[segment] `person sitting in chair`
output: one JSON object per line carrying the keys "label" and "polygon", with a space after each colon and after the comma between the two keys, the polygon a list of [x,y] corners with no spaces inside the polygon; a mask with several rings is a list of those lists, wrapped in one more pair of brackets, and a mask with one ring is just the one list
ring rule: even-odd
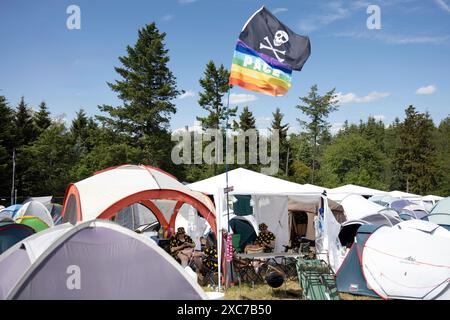
{"label": "person sitting in chair", "polygon": [[262,247],[264,252],[273,252],[273,250],[275,246],[275,240],[276,238],[274,234],[268,230],[268,226],[264,223],[262,223],[258,226],[260,231],[255,241],[255,243]]}
{"label": "person sitting in chair", "polygon": [[187,266],[193,255],[195,244],[191,237],[187,235],[183,227],[179,227],[176,234],[171,237],[170,242],[170,251],[172,255],[176,260],[180,262],[183,267]]}
{"label": "person sitting in chair", "polygon": [[259,253],[264,252],[268,253],[273,251],[275,244],[275,235],[271,232],[269,231],[267,226],[265,223],[261,223],[259,226],[260,231],[254,243],[254,244],[247,245],[244,250],[245,253]]}

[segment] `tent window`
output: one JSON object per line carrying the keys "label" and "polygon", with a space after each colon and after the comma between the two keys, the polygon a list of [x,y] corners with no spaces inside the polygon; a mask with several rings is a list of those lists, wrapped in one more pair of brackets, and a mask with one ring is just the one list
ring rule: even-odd
{"label": "tent window", "polygon": [[237,200],[237,201],[233,203],[233,210],[235,215],[242,216],[249,215],[253,214],[253,209],[251,205],[251,196],[249,195],[234,195],[234,196]]}
{"label": "tent window", "polygon": [[63,222],[70,222],[70,223],[75,225],[77,221],[77,206],[76,199],[75,195],[71,194],[69,197],[67,204],[66,210],[64,215]]}

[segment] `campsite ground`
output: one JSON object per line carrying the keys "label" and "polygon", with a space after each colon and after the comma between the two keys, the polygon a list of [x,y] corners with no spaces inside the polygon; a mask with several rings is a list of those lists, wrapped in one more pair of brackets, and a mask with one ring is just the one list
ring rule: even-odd
{"label": "campsite ground", "polygon": [[[225,299],[228,300],[297,300],[301,299],[301,289],[298,280],[288,280],[279,288],[273,289],[266,284],[254,284],[256,285],[246,284],[236,285],[227,289],[225,292]],[[375,299],[370,297],[355,296],[348,294],[341,294],[341,300],[370,300]],[[206,291],[211,291],[211,288],[205,288]]]}

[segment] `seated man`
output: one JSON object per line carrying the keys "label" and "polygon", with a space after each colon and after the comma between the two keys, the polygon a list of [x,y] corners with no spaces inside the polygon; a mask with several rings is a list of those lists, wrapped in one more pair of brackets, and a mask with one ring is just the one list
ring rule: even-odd
{"label": "seated man", "polygon": [[180,262],[183,267],[187,266],[193,254],[194,250],[195,244],[190,236],[186,235],[186,233],[183,227],[179,227],[176,234],[171,237],[170,242],[170,250],[171,254],[174,258]]}
{"label": "seated man", "polygon": [[275,246],[275,241],[276,237],[273,233],[269,231],[267,226],[265,223],[261,223],[259,226],[260,231],[253,245],[248,245],[245,249],[245,253],[255,252],[273,252],[273,250]]}

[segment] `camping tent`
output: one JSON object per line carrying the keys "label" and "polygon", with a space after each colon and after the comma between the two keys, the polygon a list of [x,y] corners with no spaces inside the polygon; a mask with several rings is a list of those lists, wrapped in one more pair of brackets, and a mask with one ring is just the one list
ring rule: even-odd
{"label": "camping tent", "polygon": [[444,197],[437,196],[433,195],[429,195],[422,197],[422,201],[425,208],[426,208],[428,212],[431,211],[435,204],[444,199]]}
{"label": "camping tent", "polygon": [[341,205],[343,206],[344,210],[347,220],[355,220],[360,219],[366,216],[378,213],[381,210],[385,208],[380,205],[366,199],[360,195],[354,194],[350,194],[343,198]]}
{"label": "camping tent", "polygon": [[359,195],[367,198],[375,195],[380,196],[388,194],[384,191],[379,190],[351,184],[348,184],[343,186],[327,190],[328,197],[333,200],[339,202],[343,200],[347,195],[352,194]]}
{"label": "camping tent", "polygon": [[201,288],[182,268],[173,258],[150,240],[145,237],[109,221],[96,220],[81,223],[76,226],[65,224],[46,230],[20,242],[11,248],[0,257],[0,298],[7,299],[143,299],[189,300],[206,299],[206,295]]}
{"label": "camping tent", "polygon": [[[315,195],[306,195],[300,196],[290,196],[288,202],[289,220],[291,235],[304,235],[303,237],[311,241],[316,239],[314,222],[321,206],[321,196]],[[341,223],[346,220],[343,206],[334,201],[328,199],[328,204],[337,221]],[[292,236],[290,241],[294,240]]]}
{"label": "camping tent", "polygon": [[[169,225],[174,228],[176,216],[180,207],[185,203],[194,207],[212,226],[216,232],[214,208],[209,198],[200,193],[192,191],[171,175],[157,168],[141,165],[121,165],[121,166],[109,168],[99,172],[90,177],[69,186],[65,194],[63,213],[63,221],[73,223],[95,219],[108,219],[113,217],[121,210],[135,203],[139,203],[147,207],[157,218],[161,225],[167,228]],[[161,212],[153,200],[171,200],[173,204],[173,212]]]}
{"label": "camping tent", "polygon": [[419,200],[423,197],[422,196],[415,194],[405,192],[396,190],[394,191],[390,191],[388,194],[393,197],[404,199],[415,200]]}
{"label": "camping tent", "polygon": [[37,232],[44,230],[55,225],[50,213],[47,209],[41,202],[35,201],[31,201],[24,204],[17,212],[14,217],[14,220],[19,223],[27,225],[33,228]]}
{"label": "camping tent", "polygon": [[0,222],[0,254],[1,254],[12,246],[19,241],[31,235],[35,232],[31,227],[13,222]]}
{"label": "camping tent", "polygon": [[367,240],[371,234],[381,227],[380,225],[364,225],[357,228],[356,240],[351,247],[340,267],[336,273],[336,284],[339,292],[355,294],[357,295],[372,296],[376,297],[377,295],[374,291],[369,288],[366,282],[361,266],[363,248]]}
{"label": "camping tent", "polygon": [[448,197],[438,202],[433,208],[427,217],[428,220],[446,228],[450,231],[450,197]]}
{"label": "camping tent", "polygon": [[50,204],[53,198],[53,196],[41,196],[39,197],[30,197],[26,199],[23,203],[24,204],[28,203],[26,202],[36,201],[41,203],[46,206]]}
{"label": "camping tent", "polygon": [[352,245],[354,241],[358,231],[359,227],[365,225],[388,226],[392,226],[397,224],[402,221],[398,213],[394,210],[385,208],[376,213],[371,214],[364,216],[359,219],[345,221],[341,226],[339,234],[339,239],[342,245],[348,247]]}
{"label": "camping tent", "polygon": [[12,205],[1,210],[0,211],[0,222],[3,218],[10,219],[14,219],[15,216],[22,206],[21,204],[14,204],[16,205]]}
{"label": "camping tent", "polygon": [[364,245],[361,262],[363,273],[370,288],[384,299],[450,299],[450,287],[448,282],[450,278],[450,255],[445,254],[445,248],[450,248],[450,232],[434,223],[418,220],[408,220],[391,227],[381,227],[368,238]]}

